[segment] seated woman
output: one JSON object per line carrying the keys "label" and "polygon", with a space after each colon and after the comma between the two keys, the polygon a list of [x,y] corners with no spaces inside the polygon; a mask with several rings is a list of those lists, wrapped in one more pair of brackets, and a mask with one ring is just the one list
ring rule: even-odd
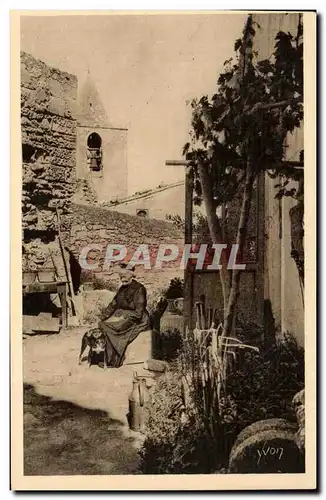
{"label": "seated woman", "polygon": [[119,271],[120,279],[122,284],[113,300],[103,312],[99,327],[106,337],[106,353],[107,365],[113,367],[118,367],[123,364],[125,352],[129,344],[138,337],[141,332],[150,329],[150,323],[149,315],[146,308],[147,304],[147,299],[146,288],[140,283],[134,279],[134,269],[128,269],[126,264],[122,263],[119,267]]}

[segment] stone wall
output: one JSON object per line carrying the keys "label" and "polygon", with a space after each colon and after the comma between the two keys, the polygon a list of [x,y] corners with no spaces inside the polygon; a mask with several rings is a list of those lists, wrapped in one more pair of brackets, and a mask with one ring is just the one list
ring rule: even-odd
{"label": "stone wall", "polygon": [[[82,249],[91,244],[98,244],[102,247],[101,251],[94,250],[89,252],[87,260],[88,264],[97,264],[96,268],[90,272],[94,275],[105,278],[112,275],[114,268],[105,269],[104,260],[108,244],[117,244],[126,245],[129,259],[140,244],[147,244],[150,252],[151,262],[155,262],[158,246],[163,243],[175,244],[179,246],[181,255],[183,247],[183,233],[169,222],[154,220],[149,220],[112,211],[96,206],[91,206],[72,204],[72,208],[69,225],[71,229],[63,234],[66,247],[71,251],[75,258],[79,261]],[[146,269],[141,265],[137,269],[137,273],[147,285],[162,282],[163,287],[173,276],[183,277],[183,273],[180,269],[180,259],[178,261],[164,264],[163,270]]]}
{"label": "stone wall", "polygon": [[[54,240],[57,232],[56,206],[62,215],[62,221],[65,225],[65,214],[69,213],[71,196],[75,188],[76,140],[76,122],[75,118],[77,91],[77,80],[75,76],[50,67],[43,62],[35,59],[29,54],[21,52],[21,127],[22,149],[22,223],[24,234],[24,256],[30,255],[35,262],[27,265],[27,269],[43,262],[41,245]],[[36,252],[40,253],[39,260],[35,256]]]}

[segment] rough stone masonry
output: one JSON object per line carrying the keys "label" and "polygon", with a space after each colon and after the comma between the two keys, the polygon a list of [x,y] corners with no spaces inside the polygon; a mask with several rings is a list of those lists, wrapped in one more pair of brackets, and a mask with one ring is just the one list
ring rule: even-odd
{"label": "rough stone masonry", "polygon": [[23,171],[22,182],[23,259],[23,270],[36,270],[53,267],[50,249],[61,279],[66,278],[57,238],[58,232],[58,223],[56,215],[56,206],[60,213],[60,227],[64,244],[77,261],[82,247],[90,243],[106,244],[126,244],[130,250],[142,243],[152,243],[154,247],[163,242],[182,244],[183,236],[181,231],[164,221],[146,220],[114,212],[98,206],[95,199],[84,197],[84,207],[72,203],[73,196],[80,188],[81,181],[76,182],[76,146],[78,106],[77,97],[77,77],[50,67],[26,53],[21,52],[21,112],[22,158]]}
{"label": "rough stone masonry", "polygon": [[50,67],[26,53],[21,52],[21,124],[22,146],[22,213],[23,235],[23,269],[37,269],[45,264],[48,257],[46,246],[49,242],[54,241],[57,231],[56,206],[61,210],[63,227],[67,222],[65,215],[69,213],[71,197],[75,188],[76,138],[77,77]]}

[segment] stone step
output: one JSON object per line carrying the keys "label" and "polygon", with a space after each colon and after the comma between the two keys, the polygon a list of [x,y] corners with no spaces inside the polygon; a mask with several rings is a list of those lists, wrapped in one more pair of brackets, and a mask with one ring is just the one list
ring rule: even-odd
{"label": "stone step", "polygon": [[151,359],[152,355],[152,337],[153,333],[152,330],[146,330],[148,331],[141,332],[135,340],[128,346],[125,357],[124,365],[140,364],[145,362],[150,359]]}

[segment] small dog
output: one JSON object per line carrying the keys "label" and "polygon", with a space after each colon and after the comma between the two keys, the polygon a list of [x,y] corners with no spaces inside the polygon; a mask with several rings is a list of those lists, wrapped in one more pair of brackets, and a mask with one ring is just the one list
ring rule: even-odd
{"label": "small dog", "polygon": [[106,348],[106,341],[105,336],[99,328],[95,328],[85,333],[82,339],[80,355],[79,356],[79,365],[82,361],[82,356],[88,346],[89,348],[87,360],[88,360],[88,365],[97,364],[102,360],[104,368],[107,368],[108,364]]}

